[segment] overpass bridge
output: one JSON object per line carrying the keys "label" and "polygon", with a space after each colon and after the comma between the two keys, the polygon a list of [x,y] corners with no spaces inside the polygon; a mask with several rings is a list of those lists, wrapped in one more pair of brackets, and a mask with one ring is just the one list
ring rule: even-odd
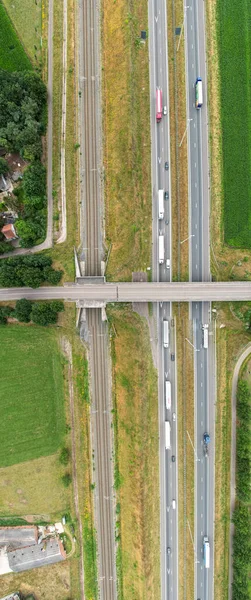
{"label": "overpass bridge", "polygon": [[0,288],[0,301],[9,301],[24,298],[32,300],[45,300],[60,299],[65,301],[76,302],[79,308],[85,308],[97,307],[105,308],[106,303],[121,302],[178,302],[223,301],[251,301],[251,282],[244,281],[232,282],[178,282],[173,283],[165,282],[137,282],[107,283],[103,277],[97,281],[85,283],[84,278],[81,278],[81,282],[69,283],[59,287],[42,287],[34,289],[30,288]]}

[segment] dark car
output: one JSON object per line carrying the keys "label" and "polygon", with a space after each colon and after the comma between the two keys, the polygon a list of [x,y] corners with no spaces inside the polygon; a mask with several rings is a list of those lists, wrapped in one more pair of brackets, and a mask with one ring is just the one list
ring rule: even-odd
{"label": "dark car", "polygon": [[173,353],[171,353],[171,361],[174,361],[175,359],[175,354]]}
{"label": "dark car", "polygon": [[169,164],[166,160],[165,165],[165,170],[168,170],[169,168]]}
{"label": "dark car", "polygon": [[172,462],[175,462],[175,457],[173,454],[171,458]]}
{"label": "dark car", "polygon": [[171,554],[171,548],[169,547],[167,547],[167,554]]}
{"label": "dark car", "polygon": [[165,191],[164,195],[164,199],[167,200],[169,199],[169,192],[167,191]]}

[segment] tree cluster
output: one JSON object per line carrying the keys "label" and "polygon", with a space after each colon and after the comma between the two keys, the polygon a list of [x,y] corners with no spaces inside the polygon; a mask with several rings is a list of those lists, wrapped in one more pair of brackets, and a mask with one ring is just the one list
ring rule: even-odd
{"label": "tree cluster", "polygon": [[49,257],[42,254],[27,256],[23,256],[12,258],[7,258],[0,261],[0,287],[20,287],[25,286],[35,288],[39,287],[43,282],[47,282],[56,286],[60,281],[62,276],[62,271],[52,269],[52,259]]}
{"label": "tree cluster", "polygon": [[[16,211],[19,216],[16,226],[17,232],[21,240],[21,247],[30,247],[44,239],[46,232],[46,171],[40,161],[42,153],[42,147],[41,136],[45,134],[46,128],[46,87],[38,75],[31,71],[9,73],[0,69],[0,145],[10,152],[18,152],[31,163],[24,173],[23,182],[15,189],[13,197],[8,202],[8,206]],[[4,160],[0,164],[0,173],[6,172],[6,164]]]}
{"label": "tree cluster", "polygon": [[233,542],[233,573],[232,596],[232,600],[250,600],[249,587],[250,555],[251,557],[251,519],[249,507],[240,504],[240,505],[236,507],[233,516],[233,521],[235,526]]}
{"label": "tree cluster", "polygon": [[47,96],[46,87],[38,75],[31,71],[23,71],[11,73],[0,69],[0,145],[10,152],[19,152],[26,160],[33,161],[40,158],[42,153],[41,136],[45,134],[46,122],[46,100]]}
{"label": "tree cluster", "polygon": [[251,431],[250,427],[251,423],[251,396],[247,382],[243,380],[240,380],[238,385],[237,396],[237,411],[238,423],[236,433],[236,487],[239,500],[250,503],[251,499],[250,475],[251,459],[251,437],[250,433]]}
{"label": "tree cluster", "polygon": [[19,199],[19,219],[16,221],[15,226],[18,234],[21,239],[21,247],[31,247],[40,239],[44,239],[46,231],[46,169],[38,160],[29,166],[24,172],[23,181],[20,187],[16,189],[16,194]]}
{"label": "tree cluster", "polygon": [[24,298],[17,301],[16,304],[15,309],[9,306],[0,307],[0,324],[6,324],[8,316],[11,316],[21,322],[28,323],[31,321],[38,325],[46,326],[50,324],[55,324],[57,321],[58,313],[64,311],[64,305],[62,301],[38,302],[33,302]]}

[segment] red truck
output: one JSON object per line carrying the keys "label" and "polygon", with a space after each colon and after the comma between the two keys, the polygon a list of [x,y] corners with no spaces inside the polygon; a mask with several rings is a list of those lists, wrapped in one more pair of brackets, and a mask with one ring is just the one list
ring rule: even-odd
{"label": "red truck", "polygon": [[156,91],[156,117],[157,123],[161,121],[162,117],[162,90],[159,88],[157,88]]}

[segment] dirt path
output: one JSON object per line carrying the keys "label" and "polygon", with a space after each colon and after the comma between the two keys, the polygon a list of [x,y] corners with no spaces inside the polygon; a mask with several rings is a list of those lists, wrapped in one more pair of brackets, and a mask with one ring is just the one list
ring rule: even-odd
{"label": "dirt path", "polygon": [[66,241],[67,233],[67,226],[66,203],[66,192],[65,169],[65,144],[66,128],[67,86],[67,18],[68,0],[64,0],[63,9],[63,73],[62,96],[62,111],[61,134],[61,223],[60,227],[61,231],[56,243],[62,243]]}
{"label": "dirt path", "polygon": [[77,480],[76,452],[75,431],[74,397],[73,381],[72,370],[72,350],[70,342],[66,338],[62,338],[62,344],[63,350],[69,362],[68,373],[69,390],[70,406],[71,424],[72,452],[72,471],[73,479],[74,501],[76,516],[78,524],[79,534],[80,558],[80,580],[81,600],[85,600],[84,589],[84,562],[83,539],[83,535],[82,524],[79,507],[78,481]]}
{"label": "dirt path", "polygon": [[232,392],[231,396],[232,410],[232,423],[231,456],[231,464],[230,501],[230,531],[229,554],[229,593],[228,598],[231,600],[232,598],[233,565],[232,557],[233,551],[233,545],[234,525],[232,521],[233,512],[235,507],[236,486],[236,482],[235,478],[236,474],[236,396],[239,373],[241,367],[243,363],[248,356],[251,352],[251,344],[250,342],[240,356],[235,366],[232,382]]}

